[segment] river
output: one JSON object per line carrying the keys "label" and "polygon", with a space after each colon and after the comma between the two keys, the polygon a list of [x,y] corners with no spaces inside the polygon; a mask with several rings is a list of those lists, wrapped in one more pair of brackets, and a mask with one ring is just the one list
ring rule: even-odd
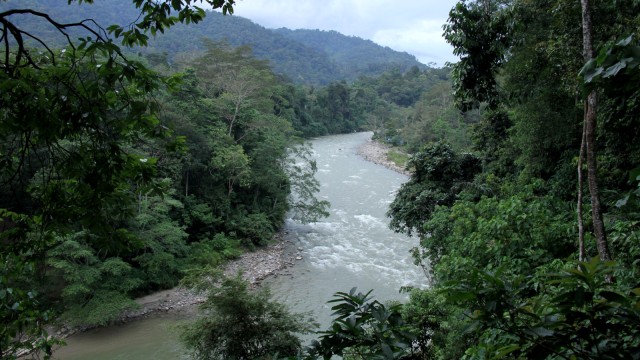
{"label": "river", "polygon": [[330,217],[319,222],[305,225],[287,221],[287,238],[295,246],[302,249],[303,260],[297,263],[288,276],[280,276],[267,281],[275,298],[287,304],[294,312],[312,312],[323,330],[329,324],[331,311],[326,302],[338,291],[348,292],[353,286],[364,292],[373,289],[373,294],[379,301],[402,300],[406,297],[398,292],[401,286],[424,286],[426,280],[421,270],[414,265],[408,250],[417,245],[417,240],[388,230],[387,210],[401,184],[408,180],[406,176],[363,159],[356,154],[358,147],[371,138],[372,133],[356,133],[352,134],[323,137],[313,141],[314,156],[318,167],[317,179],[321,182],[320,197],[331,202]]}
{"label": "river", "polygon": [[[390,231],[385,213],[397,190],[408,178],[382,166],[364,160],[356,154],[357,148],[371,138],[371,133],[355,133],[318,138],[312,141],[314,155],[318,168],[317,177],[321,184],[320,197],[331,202],[330,216],[320,222],[304,225],[289,220],[286,225],[288,241],[293,250],[301,249],[302,259],[283,273],[265,282],[271,289],[275,299],[285,303],[295,312],[311,312],[324,330],[329,325],[331,311],[326,303],[336,291],[348,292],[353,286],[364,292],[374,288],[374,296],[381,301],[406,299],[398,291],[401,286],[426,286],[426,279],[421,270],[413,264],[409,251],[418,241]],[[96,330],[70,337],[67,341],[68,345],[57,352],[54,358],[67,360],[92,359],[175,359],[186,358],[177,338],[177,325],[191,317],[191,311],[136,321],[125,325]]]}

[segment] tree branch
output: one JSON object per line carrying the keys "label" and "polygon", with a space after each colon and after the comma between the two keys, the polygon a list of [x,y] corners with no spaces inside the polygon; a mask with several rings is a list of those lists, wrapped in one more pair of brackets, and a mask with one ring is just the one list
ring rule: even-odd
{"label": "tree branch", "polygon": [[[25,37],[31,38],[43,46],[52,57],[51,61],[55,64],[55,55],[51,48],[47,46],[45,42],[38,37],[18,27],[12,22],[8,18],[13,15],[32,15],[43,19],[53,26],[65,37],[67,42],[75,51],[75,47],[66,29],[75,28],[80,28],[85,30],[94,36],[98,42],[106,43],[108,40],[106,33],[93,19],[86,19],[80,22],[68,23],[60,23],[51,18],[49,14],[29,9],[13,9],[0,13],[0,21],[3,25],[3,31],[2,38],[5,44],[5,61],[4,66],[5,72],[10,73],[21,66],[22,58],[26,59],[26,66],[31,66],[37,69],[40,69],[25,47],[24,43]],[[10,60],[11,47],[9,39],[9,32],[18,46],[13,65],[10,64]],[[86,23],[93,23],[99,30],[93,28]],[[121,56],[123,54],[117,53]]]}

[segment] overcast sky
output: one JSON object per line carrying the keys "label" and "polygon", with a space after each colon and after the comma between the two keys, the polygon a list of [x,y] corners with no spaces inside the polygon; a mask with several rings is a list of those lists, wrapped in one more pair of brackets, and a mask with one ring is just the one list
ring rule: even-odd
{"label": "overcast sky", "polygon": [[440,66],[449,61],[456,62],[457,58],[452,54],[452,49],[442,38],[442,26],[447,20],[449,11],[458,0],[406,0],[402,1],[384,0],[237,0],[234,14],[249,19],[258,24],[267,28],[311,29],[332,30],[345,34],[371,40],[382,46],[387,46],[398,51],[405,51],[417,57],[419,61],[426,64],[433,62]]}

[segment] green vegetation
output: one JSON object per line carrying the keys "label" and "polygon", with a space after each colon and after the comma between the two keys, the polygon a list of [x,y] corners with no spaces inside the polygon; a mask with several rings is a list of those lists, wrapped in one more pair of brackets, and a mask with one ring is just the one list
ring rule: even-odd
{"label": "green vegetation", "polygon": [[[293,167],[290,153],[305,154],[306,148],[292,126],[285,97],[288,87],[276,77],[264,61],[255,59],[247,48],[234,49],[206,42],[208,60],[198,56],[181,66],[178,72],[161,67],[152,70],[146,60],[128,55],[115,41],[127,47],[146,45],[149,36],[179,23],[200,22],[206,13],[187,1],[166,3],[135,1],[140,13],[137,26],[100,28],[93,22],[63,23],[30,8],[10,7],[0,13],[3,24],[2,71],[0,172],[2,227],[0,244],[3,267],[0,292],[3,326],[0,341],[0,358],[14,358],[20,348],[50,352],[55,339],[48,339],[43,326],[55,318],[73,325],[106,325],[119,317],[122,311],[135,306],[132,297],[176,285],[191,267],[216,266],[248,249],[268,244],[283,223],[287,210],[305,222],[325,216],[328,203],[314,198],[319,185],[313,177],[316,169],[309,156],[299,156]],[[59,49],[48,37],[38,38],[13,20],[27,16],[46,24],[67,44]],[[208,1],[209,4],[231,13],[233,1]],[[40,40],[41,48],[33,49],[25,40]],[[80,41],[69,40],[80,32]],[[292,188],[301,194],[294,199]]]}
{"label": "green vegetation", "polygon": [[[362,329],[357,320],[372,316],[379,321],[380,310],[364,306],[348,310],[350,317],[337,312],[335,322],[314,354],[349,354],[350,358],[419,359],[611,359],[639,357],[640,302],[638,228],[638,144],[640,53],[638,26],[638,2],[595,3],[562,1],[546,2],[481,0],[459,2],[451,12],[444,34],[462,60],[452,67],[454,98],[443,96],[441,104],[454,104],[462,114],[438,103],[434,95],[412,103],[415,122],[382,122],[384,139],[413,150],[409,165],[414,171],[389,208],[392,229],[421,238],[413,253],[417,262],[432,272],[430,289],[410,289],[410,301],[397,310],[402,317],[392,324]],[[383,339],[392,340],[396,331],[406,331],[409,335],[378,354],[372,340],[381,328],[389,331]],[[333,309],[348,309],[352,294],[338,294],[345,303]],[[359,351],[370,348],[375,354]]]}
{"label": "green vegetation", "polygon": [[[273,30],[273,32],[286,38],[297,42],[328,57],[337,72],[332,80],[344,80],[351,82],[363,76],[376,77],[389,71],[398,70],[403,73],[414,67],[424,70],[427,66],[418,62],[414,56],[404,52],[392,51],[388,48],[380,46],[370,40],[366,40],[353,36],[346,36],[334,31],[329,31],[302,29],[291,30],[283,28]],[[313,72],[302,74],[303,80],[308,78]],[[296,78],[290,77],[293,81],[300,82]],[[305,84],[310,82],[306,79]]]}
{"label": "green vegetation", "polygon": [[334,318],[331,328],[320,333],[319,341],[315,341],[309,350],[309,358],[321,357],[326,360],[330,359],[335,355],[348,359],[374,359],[378,358],[387,359],[398,358],[411,349],[413,335],[405,330],[399,304],[394,304],[388,307],[372,298],[370,290],[367,294],[356,293],[356,288],[352,288],[349,293],[337,292],[329,303],[337,304],[332,307]]}
{"label": "green vegetation", "polygon": [[405,168],[408,164],[410,157],[405,153],[397,150],[391,149],[387,154],[387,158],[395,164],[401,168]]}
{"label": "green vegetation", "polygon": [[407,166],[413,170],[410,180],[403,185],[389,208],[389,216],[391,217],[390,228],[396,231],[405,233],[409,235],[416,233],[424,238],[430,232],[423,227],[424,222],[429,219],[439,206],[451,206],[457,199],[458,195],[480,170],[480,161],[474,156],[470,154],[456,154],[449,145],[443,142],[439,142],[434,144],[425,146],[423,150],[412,156]]}
{"label": "green vegetation", "polygon": [[[423,350],[419,358],[460,359],[538,358],[543,359],[597,359],[634,358],[640,356],[636,332],[640,323],[637,238],[638,204],[630,194],[638,190],[637,129],[640,119],[635,105],[638,99],[638,60],[637,29],[624,24],[638,23],[638,8],[635,2],[601,3],[504,1],[460,2],[451,12],[444,34],[462,60],[453,65],[453,86],[456,105],[477,119],[469,130],[471,154],[435,141],[421,149],[410,159],[416,169],[389,209],[393,229],[420,235],[420,246],[414,250],[415,259],[432,270],[432,288],[412,291],[410,302],[404,306],[403,319],[419,333],[415,346]],[[456,136],[444,135],[441,139],[456,143]],[[598,93],[597,113],[592,93]],[[586,50],[591,46],[600,51],[598,55]],[[593,16],[593,28],[586,23]]]}
{"label": "green vegetation", "polygon": [[[184,328],[181,335],[181,340],[191,352],[195,359],[271,359],[297,356],[302,352],[302,344],[297,334],[309,333],[313,328],[313,322],[303,314],[290,314],[283,305],[272,301],[268,289],[264,288],[254,292],[248,288],[248,284],[239,278],[220,278],[215,276],[203,276],[199,275],[191,285],[202,290],[210,290],[206,300],[200,307],[203,313],[199,319]],[[210,279],[218,279],[222,282],[218,286]]]}
{"label": "green vegetation", "polygon": [[[318,89],[289,83],[277,76],[266,61],[257,59],[250,48],[209,41],[201,41],[199,51],[168,64],[167,58],[144,49],[153,46],[155,36],[188,23],[202,23],[206,14],[189,1],[173,2],[134,1],[133,26],[123,26],[120,18],[107,27],[87,9],[113,9],[91,1],[69,2],[73,13],[47,2],[3,2],[2,18],[6,42],[2,47],[1,148],[2,276],[0,296],[4,326],[0,346],[2,357],[14,357],[20,348],[50,352],[55,339],[47,337],[43,326],[55,319],[73,325],[106,325],[117,319],[123,311],[136,306],[133,297],[174,286],[193,268],[216,267],[250,249],[269,244],[288,214],[305,223],[327,215],[328,203],[314,198],[320,186],[313,176],[317,170],[303,137],[375,128],[383,119],[371,114],[404,114],[403,106],[419,97],[421,79],[429,78],[437,84],[448,71],[411,69],[406,76],[393,69],[388,78],[415,84],[409,92],[386,86],[384,81],[364,77],[357,85],[339,81]],[[208,1],[213,6],[232,13],[233,1]],[[71,13],[82,18],[65,21]]]}

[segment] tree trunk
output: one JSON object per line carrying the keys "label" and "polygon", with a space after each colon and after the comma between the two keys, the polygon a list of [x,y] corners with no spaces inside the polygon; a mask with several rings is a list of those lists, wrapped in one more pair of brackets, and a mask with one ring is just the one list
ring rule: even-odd
{"label": "tree trunk", "polygon": [[188,196],[189,190],[189,170],[187,170],[185,174],[185,200]]}
{"label": "tree trunk", "polygon": [[586,134],[587,174],[591,198],[592,216],[593,227],[599,253],[601,260],[610,260],[611,258],[608,246],[608,242],[605,231],[602,211],[601,207],[597,177],[597,164],[595,144],[596,120],[596,114],[597,96],[594,90],[589,95],[587,100],[588,106],[585,121]]}
{"label": "tree trunk", "polygon": [[[583,124],[582,137],[578,162],[578,188],[577,211],[578,224],[579,236],[579,261],[584,261],[585,259],[584,232],[585,233],[584,227],[583,214],[583,195],[584,191],[583,187],[584,183],[583,174],[583,167],[586,150],[586,129],[585,124]],[[585,101],[584,107],[585,112],[584,118],[586,118],[587,104]]]}
{"label": "tree trunk", "polygon": [[483,3],[484,9],[484,13],[486,17],[490,16],[491,12],[491,5],[490,0],[484,0]]}
{"label": "tree trunk", "polygon": [[[597,97],[596,91],[594,89],[587,97],[585,116],[584,121],[588,180],[591,198],[593,227],[599,253],[601,260],[610,260],[611,258],[608,247],[608,243],[605,231],[599,193],[597,178],[597,166],[595,142],[596,137]],[[594,57],[590,0],[581,0],[582,10],[583,40],[584,57],[586,62]]]}

